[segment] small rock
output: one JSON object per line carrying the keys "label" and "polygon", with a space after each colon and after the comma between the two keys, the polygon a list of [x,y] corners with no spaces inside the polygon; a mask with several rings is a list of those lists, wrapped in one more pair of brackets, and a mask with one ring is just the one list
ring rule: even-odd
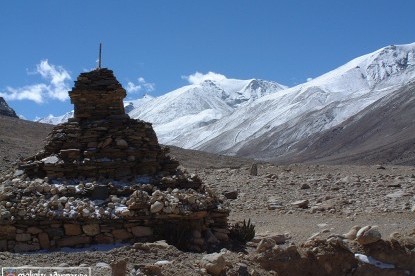
{"label": "small rock", "polygon": [[400,188],[401,186],[401,184],[399,183],[390,183],[392,184],[388,184],[387,187],[396,188]]}
{"label": "small rock", "polygon": [[161,211],[163,209],[164,205],[164,204],[159,201],[157,201],[153,203],[150,208],[151,213],[157,213]]}
{"label": "small rock", "polygon": [[138,242],[139,243],[134,243],[132,247],[137,250],[148,251],[150,251],[150,247],[148,243],[144,243]]}
{"label": "small rock", "polygon": [[173,262],[166,260],[163,260],[155,262],[155,265],[161,265],[159,266],[170,264]]}
{"label": "small rock", "polygon": [[259,243],[256,249],[257,254],[258,253],[261,253],[268,250],[272,248],[276,245],[276,241],[270,238],[263,238]]}
{"label": "small rock", "polygon": [[150,247],[161,249],[167,249],[172,247],[172,246],[168,244],[165,240],[161,240],[151,243],[149,243]]}
{"label": "small rock", "polygon": [[311,187],[306,183],[305,183],[301,185],[300,189],[310,189]]}
{"label": "small rock", "polygon": [[349,240],[355,240],[356,238],[357,233],[361,228],[361,226],[358,226],[356,225],[352,227],[348,232],[343,235],[343,237]]}
{"label": "small rock", "polygon": [[223,192],[223,195],[228,199],[237,199],[238,193],[238,191],[236,190],[232,191],[227,191]]}
{"label": "small rock", "polygon": [[222,253],[214,253],[203,256],[201,263],[201,266],[206,269],[209,274],[214,275],[219,275],[225,270],[226,266],[226,261],[223,255],[225,255]]}
{"label": "small rock", "polygon": [[112,276],[113,275],[127,275],[127,261],[125,260],[121,260],[119,261],[115,261],[111,263]]}
{"label": "small rock", "polygon": [[300,200],[293,202],[290,204],[296,207],[305,209],[308,208],[309,201],[307,200]]}
{"label": "small rock", "polygon": [[253,163],[250,169],[250,175],[253,176],[257,176],[258,174],[258,166],[255,162],[254,165]]}
{"label": "small rock", "polygon": [[61,196],[58,200],[60,203],[65,204],[68,200],[68,198],[64,196],[62,198]]}
{"label": "small rock", "polygon": [[117,139],[116,142],[117,147],[121,148],[122,149],[128,148],[128,143],[123,139]]}
{"label": "small rock", "polygon": [[372,226],[365,226],[358,231],[356,235],[356,241],[363,245],[370,244],[378,241],[381,239],[381,235],[379,231],[375,228],[372,228]]}
{"label": "small rock", "polygon": [[16,177],[20,176],[24,174],[24,171],[22,170],[17,170],[15,171],[13,176]]}
{"label": "small rock", "polygon": [[274,240],[276,244],[284,244],[287,240],[291,239],[291,238],[288,232],[284,234],[260,234],[256,235],[252,241],[257,243],[260,242],[264,239],[270,239]]}
{"label": "small rock", "polygon": [[46,164],[54,164],[58,163],[59,159],[57,156],[52,155],[52,156],[47,157],[41,160]]}
{"label": "small rock", "polygon": [[94,266],[101,268],[110,268],[112,267],[108,264],[104,262],[99,262]]}

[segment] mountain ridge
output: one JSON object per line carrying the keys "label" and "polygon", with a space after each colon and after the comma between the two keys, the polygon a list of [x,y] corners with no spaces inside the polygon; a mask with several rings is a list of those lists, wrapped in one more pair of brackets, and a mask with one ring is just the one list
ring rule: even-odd
{"label": "mountain ridge", "polygon": [[159,97],[136,100],[126,104],[131,117],[152,122],[161,143],[192,149],[230,155],[237,155],[265,160],[280,160],[293,155],[291,151],[299,143],[333,128],[366,109],[375,102],[405,86],[415,78],[415,43],[411,44],[387,46],[371,53],[358,57],[335,69],[305,83],[289,88],[277,83],[254,79],[246,80],[223,79],[219,80],[208,80],[182,87]]}

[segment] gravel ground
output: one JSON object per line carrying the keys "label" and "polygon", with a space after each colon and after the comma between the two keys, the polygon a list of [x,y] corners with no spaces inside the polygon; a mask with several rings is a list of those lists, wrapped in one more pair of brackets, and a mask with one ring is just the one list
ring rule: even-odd
{"label": "gravel ground", "polygon": [[[356,166],[344,165],[338,166],[294,164],[281,166],[265,163],[258,163],[258,176],[250,175],[252,160],[221,156],[195,151],[188,151],[173,147],[171,152],[189,172],[196,172],[203,181],[221,193],[237,192],[237,199],[225,199],[231,211],[229,220],[233,222],[248,219],[255,223],[257,234],[286,234],[291,237],[289,242],[299,244],[307,240],[310,236],[318,234],[322,237],[345,233],[353,226],[378,225],[383,238],[387,238],[391,232],[410,233],[415,230],[415,167],[391,166]],[[93,275],[111,275],[109,265],[126,259],[129,275],[176,275],[206,275],[206,271],[198,265],[205,253],[195,253],[183,252],[164,244],[152,244],[144,246],[140,245],[135,246],[127,245],[111,249],[94,248],[84,249],[78,252],[59,252],[28,254],[14,254],[0,251],[0,266],[83,266],[92,267]],[[0,131],[0,170],[8,167],[16,158],[29,156],[40,148],[51,126],[31,123],[26,121],[19,122],[19,128],[12,128],[10,124],[16,124],[15,119],[0,119],[1,126]],[[226,251],[228,271],[227,275],[242,275],[237,272],[248,270],[250,275],[276,275],[262,269],[258,264],[246,257],[254,248],[249,246],[240,250]]]}

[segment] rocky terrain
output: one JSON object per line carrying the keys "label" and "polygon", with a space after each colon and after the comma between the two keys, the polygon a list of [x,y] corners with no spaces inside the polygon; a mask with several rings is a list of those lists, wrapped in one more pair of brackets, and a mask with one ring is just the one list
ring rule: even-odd
{"label": "rocky terrain", "polygon": [[31,156],[41,149],[44,140],[52,129],[53,126],[45,124],[32,122],[15,118],[0,115],[0,170],[12,167],[17,160]]}
{"label": "rocky terrain", "polygon": [[[98,247],[87,249],[75,249],[44,253],[21,254],[4,252],[0,253],[0,266],[83,266],[92,267],[93,275],[111,275],[111,266],[122,267],[125,260],[128,275],[204,275],[208,273],[215,275],[303,275],[371,275],[413,275],[415,271],[414,255],[415,241],[415,168],[406,166],[378,165],[363,166],[345,165],[338,166],[307,164],[278,165],[267,163],[258,163],[256,172],[252,167],[253,161],[249,160],[181,149],[173,147],[171,152],[188,172],[198,174],[205,183],[221,194],[231,210],[230,217],[231,223],[250,218],[255,225],[257,237],[245,246],[231,243],[217,254],[183,252],[162,242],[128,244],[115,247]],[[42,147],[42,141],[50,130],[48,125],[37,124],[16,119],[1,117],[1,137],[6,142],[0,145],[1,158],[3,170],[19,156],[27,157]],[[342,235],[357,226],[371,226],[360,231],[359,241],[355,241],[356,233]],[[17,122],[21,122],[20,128],[11,128]],[[395,264],[395,269],[381,268]],[[15,132],[3,131],[8,128]]]}
{"label": "rocky terrain", "polygon": [[0,115],[6,116],[13,117],[17,118],[18,117],[13,109],[9,107],[7,103],[2,96],[1,98],[0,96]]}

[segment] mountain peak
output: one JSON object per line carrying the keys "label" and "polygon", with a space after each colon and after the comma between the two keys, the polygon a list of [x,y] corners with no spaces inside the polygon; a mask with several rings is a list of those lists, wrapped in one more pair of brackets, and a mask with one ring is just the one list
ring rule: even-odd
{"label": "mountain peak", "polygon": [[2,96],[1,98],[0,96],[0,115],[12,117],[18,118],[18,117],[15,112],[7,103]]}

